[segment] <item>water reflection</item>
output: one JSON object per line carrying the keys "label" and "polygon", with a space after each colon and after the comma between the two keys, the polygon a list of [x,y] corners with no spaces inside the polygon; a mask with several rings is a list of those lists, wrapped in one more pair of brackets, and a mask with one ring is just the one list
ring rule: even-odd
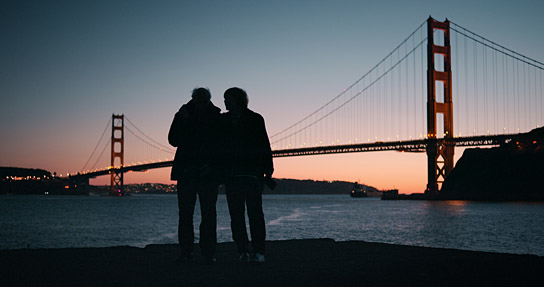
{"label": "water reflection", "polygon": [[[383,201],[371,198],[352,198],[342,195],[274,195],[266,194],[263,201],[268,240],[307,238],[331,238],[339,241],[352,240],[474,250],[544,255],[544,203],[494,203],[459,201]],[[0,249],[24,248],[29,244],[33,247],[93,247],[127,245],[140,246],[147,244],[175,243],[177,228],[177,202],[175,196],[138,196],[123,199],[103,197],[0,196]],[[225,196],[220,194],[217,205],[219,242],[232,241],[228,211]],[[195,215],[195,222],[199,221],[198,211]]]}
{"label": "water reflection", "polygon": [[434,201],[430,203],[436,205],[438,210],[441,210],[446,212],[453,216],[456,215],[460,215],[458,216],[464,215],[462,214],[466,212],[467,205],[470,203],[467,201],[458,200],[454,200],[450,201]]}

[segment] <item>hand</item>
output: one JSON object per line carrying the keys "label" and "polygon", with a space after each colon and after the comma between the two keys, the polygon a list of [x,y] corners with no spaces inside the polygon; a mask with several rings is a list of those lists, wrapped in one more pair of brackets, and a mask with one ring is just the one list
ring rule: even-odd
{"label": "hand", "polygon": [[276,181],[272,179],[271,174],[266,174],[264,179],[263,183],[271,189],[273,190],[276,186],[277,185]]}

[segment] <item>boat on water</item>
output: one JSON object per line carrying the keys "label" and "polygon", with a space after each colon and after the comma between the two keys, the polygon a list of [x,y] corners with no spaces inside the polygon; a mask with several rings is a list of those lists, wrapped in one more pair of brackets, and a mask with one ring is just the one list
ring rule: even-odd
{"label": "boat on water", "polygon": [[365,186],[367,185],[358,184],[356,181],[350,193],[351,198],[352,197],[381,197],[384,192],[376,189],[376,188]]}
{"label": "boat on water", "polygon": [[367,196],[366,186],[358,184],[359,183],[355,182],[353,188],[350,193],[350,196],[353,197],[367,197],[368,195]]}

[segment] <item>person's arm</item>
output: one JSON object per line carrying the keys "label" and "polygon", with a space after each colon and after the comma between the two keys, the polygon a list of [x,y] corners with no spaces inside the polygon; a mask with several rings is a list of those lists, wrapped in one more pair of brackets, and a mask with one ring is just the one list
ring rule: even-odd
{"label": "person's arm", "polygon": [[189,114],[186,107],[182,106],[178,112],[175,115],[173,120],[168,134],[168,138],[169,144],[175,147],[178,147],[182,145],[183,137],[186,132],[186,122],[189,117]]}
{"label": "person's arm", "polygon": [[262,163],[263,168],[264,172],[264,184],[273,190],[277,186],[277,182],[273,179],[272,180],[272,175],[274,171],[273,165],[272,150],[271,152],[270,142],[267,133],[264,118],[261,117],[261,131],[262,129],[261,137],[261,141],[263,146]]}
{"label": "person's arm", "polygon": [[260,132],[259,134],[260,140],[262,147],[262,153],[261,157],[262,161],[262,165],[265,176],[271,178],[274,171],[273,164],[272,153],[268,136],[266,129],[264,118],[260,115],[259,128]]}

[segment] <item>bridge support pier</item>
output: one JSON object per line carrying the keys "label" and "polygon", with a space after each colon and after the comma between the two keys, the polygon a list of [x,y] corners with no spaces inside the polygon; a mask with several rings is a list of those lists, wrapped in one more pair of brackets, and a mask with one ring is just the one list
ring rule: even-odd
{"label": "bridge support pier", "polygon": [[[430,17],[427,22],[428,32],[428,50],[427,91],[428,95],[427,108],[427,127],[428,131],[427,136],[428,180],[426,195],[431,198],[437,196],[440,188],[439,186],[449,174],[453,168],[454,164],[454,145],[452,141],[448,142],[437,139],[437,114],[443,114],[443,122],[444,138],[453,138],[453,113],[452,90],[451,54],[449,21],[439,22]],[[441,30],[444,34],[444,41],[443,45],[438,45],[434,43],[434,30]],[[443,102],[437,102],[437,82],[443,82]],[[436,70],[435,65],[435,59],[443,60],[443,70]]]}
{"label": "bridge support pier", "polygon": [[[112,120],[111,153],[111,160],[110,173],[111,177],[110,184],[110,195],[115,196],[121,196],[125,195],[123,188],[123,177],[124,157],[124,115],[118,115],[112,114]],[[116,165],[117,158],[119,161],[119,165]]]}

